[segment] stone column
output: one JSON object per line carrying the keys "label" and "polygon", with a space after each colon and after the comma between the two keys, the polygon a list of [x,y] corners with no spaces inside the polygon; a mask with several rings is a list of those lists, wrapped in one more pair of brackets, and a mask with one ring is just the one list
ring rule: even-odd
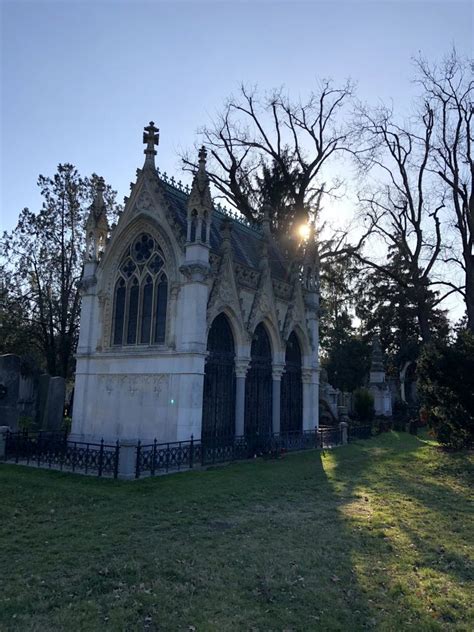
{"label": "stone column", "polygon": [[236,390],[235,413],[235,436],[240,436],[244,435],[245,429],[245,393],[246,375],[248,370],[249,362],[247,358],[242,360],[236,360],[236,364],[235,368],[236,374]]}
{"label": "stone column", "polygon": [[135,478],[137,450],[137,439],[122,439],[120,445],[118,471],[118,477],[122,479],[129,480]]}
{"label": "stone column", "polygon": [[280,433],[281,396],[281,380],[284,370],[284,365],[280,364],[272,364],[272,429],[273,433]]}
{"label": "stone column", "polygon": [[348,442],[348,423],[344,421],[343,421],[339,423],[339,427],[341,432],[341,440],[343,445],[346,445]]}
{"label": "stone column", "polygon": [[317,419],[314,419],[313,409],[314,405],[313,398],[312,370],[309,368],[302,368],[302,375],[303,399],[303,430],[314,430],[314,428],[317,424]]}

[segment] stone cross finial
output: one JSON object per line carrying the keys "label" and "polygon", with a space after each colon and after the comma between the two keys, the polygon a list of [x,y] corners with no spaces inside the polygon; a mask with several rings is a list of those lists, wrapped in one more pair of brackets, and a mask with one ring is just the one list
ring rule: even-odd
{"label": "stone cross finial", "polygon": [[146,149],[144,150],[145,156],[146,154],[145,164],[150,163],[154,166],[154,157],[157,153],[154,146],[159,144],[159,129],[155,127],[154,122],[150,121],[149,125],[144,128],[143,139],[143,143],[147,145]]}
{"label": "stone cross finial", "polygon": [[98,219],[103,212],[104,214],[104,203],[103,194],[105,190],[105,182],[103,177],[98,177],[96,183],[96,188],[95,195],[92,207],[93,213]]}
{"label": "stone cross finial", "polygon": [[206,162],[207,155],[207,151],[205,147],[203,146],[201,146],[198,156],[199,158],[199,163],[200,163],[204,166]]}

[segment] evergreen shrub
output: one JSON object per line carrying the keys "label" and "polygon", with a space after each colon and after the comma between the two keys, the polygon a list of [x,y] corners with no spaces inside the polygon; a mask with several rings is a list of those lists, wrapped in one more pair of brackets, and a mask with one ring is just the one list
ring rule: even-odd
{"label": "evergreen shrub", "polygon": [[450,449],[461,449],[474,445],[474,334],[469,331],[461,331],[453,344],[442,341],[433,342],[423,350],[419,359],[417,369],[419,393],[428,415],[428,422],[437,440]]}

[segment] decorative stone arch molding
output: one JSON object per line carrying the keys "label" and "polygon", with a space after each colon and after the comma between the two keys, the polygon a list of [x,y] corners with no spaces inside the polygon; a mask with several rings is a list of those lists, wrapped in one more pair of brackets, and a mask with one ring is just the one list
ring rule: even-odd
{"label": "decorative stone arch molding", "polygon": [[216,304],[209,309],[207,313],[207,324],[206,337],[209,333],[210,327],[217,316],[222,313],[226,316],[229,322],[234,339],[236,350],[250,346],[251,340],[245,327],[242,318],[231,305],[221,304],[220,305]]}
{"label": "decorative stone arch molding", "polygon": [[[127,247],[132,243],[143,233],[150,234],[162,250],[165,261],[168,287],[174,287],[179,278],[178,267],[178,249],[164,227],[152,216],[141,214],[134,217],[130,223],[126,225],[109,245],[105,256],[100,262],[98,278],[100,278],[98,285],[99,306],[100,310],[99,318],[102,325],[101,348],[111,348],[111,343],[114,295],[115,284],[120,264]],[[167,312],[167,344],[169,343],[170,335],[169,319],[174,307],[171,301],[176,300],[176,294],[170,293],[170,299]]]}
{"label": "decorative stone arch molding", "polygon": [[292,332],[294,332],[297,338],[299,343],[302,356],[302,360],[308,362],[312,357],[313,352],[311,342],[308,333],[304,327],[300,323],[296,323],[290,331],[286,340],[285,341],[285,347],[288,339]]}
{"label": "decorative stone arch molding", "polygon": [[262,322],[265,327],[270,339],[272,354],[272,359],[273,363],[284,362],[284,358],[285,350],[281,338],[278,326],[268,317],[268,316],[255,323],[255,325],[250,332],[250,339],[251,339],[258,325]]}

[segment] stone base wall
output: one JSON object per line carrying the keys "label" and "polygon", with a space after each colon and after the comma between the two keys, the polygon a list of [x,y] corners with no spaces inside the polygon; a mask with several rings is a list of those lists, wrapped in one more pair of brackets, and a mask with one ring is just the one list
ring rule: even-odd
{"label": "stone base wall", "polygon": [[205,354],[178,354],[128,358],[122,357],[100,356],[77,359],[74,407],[71,438],[78,440],[98,440],[102,438],[109,442],[119,439],[139,439],[144,443],[156,439],[161,442],[188,441],[192,434],[197,439],[201,434],[203,385]]}

